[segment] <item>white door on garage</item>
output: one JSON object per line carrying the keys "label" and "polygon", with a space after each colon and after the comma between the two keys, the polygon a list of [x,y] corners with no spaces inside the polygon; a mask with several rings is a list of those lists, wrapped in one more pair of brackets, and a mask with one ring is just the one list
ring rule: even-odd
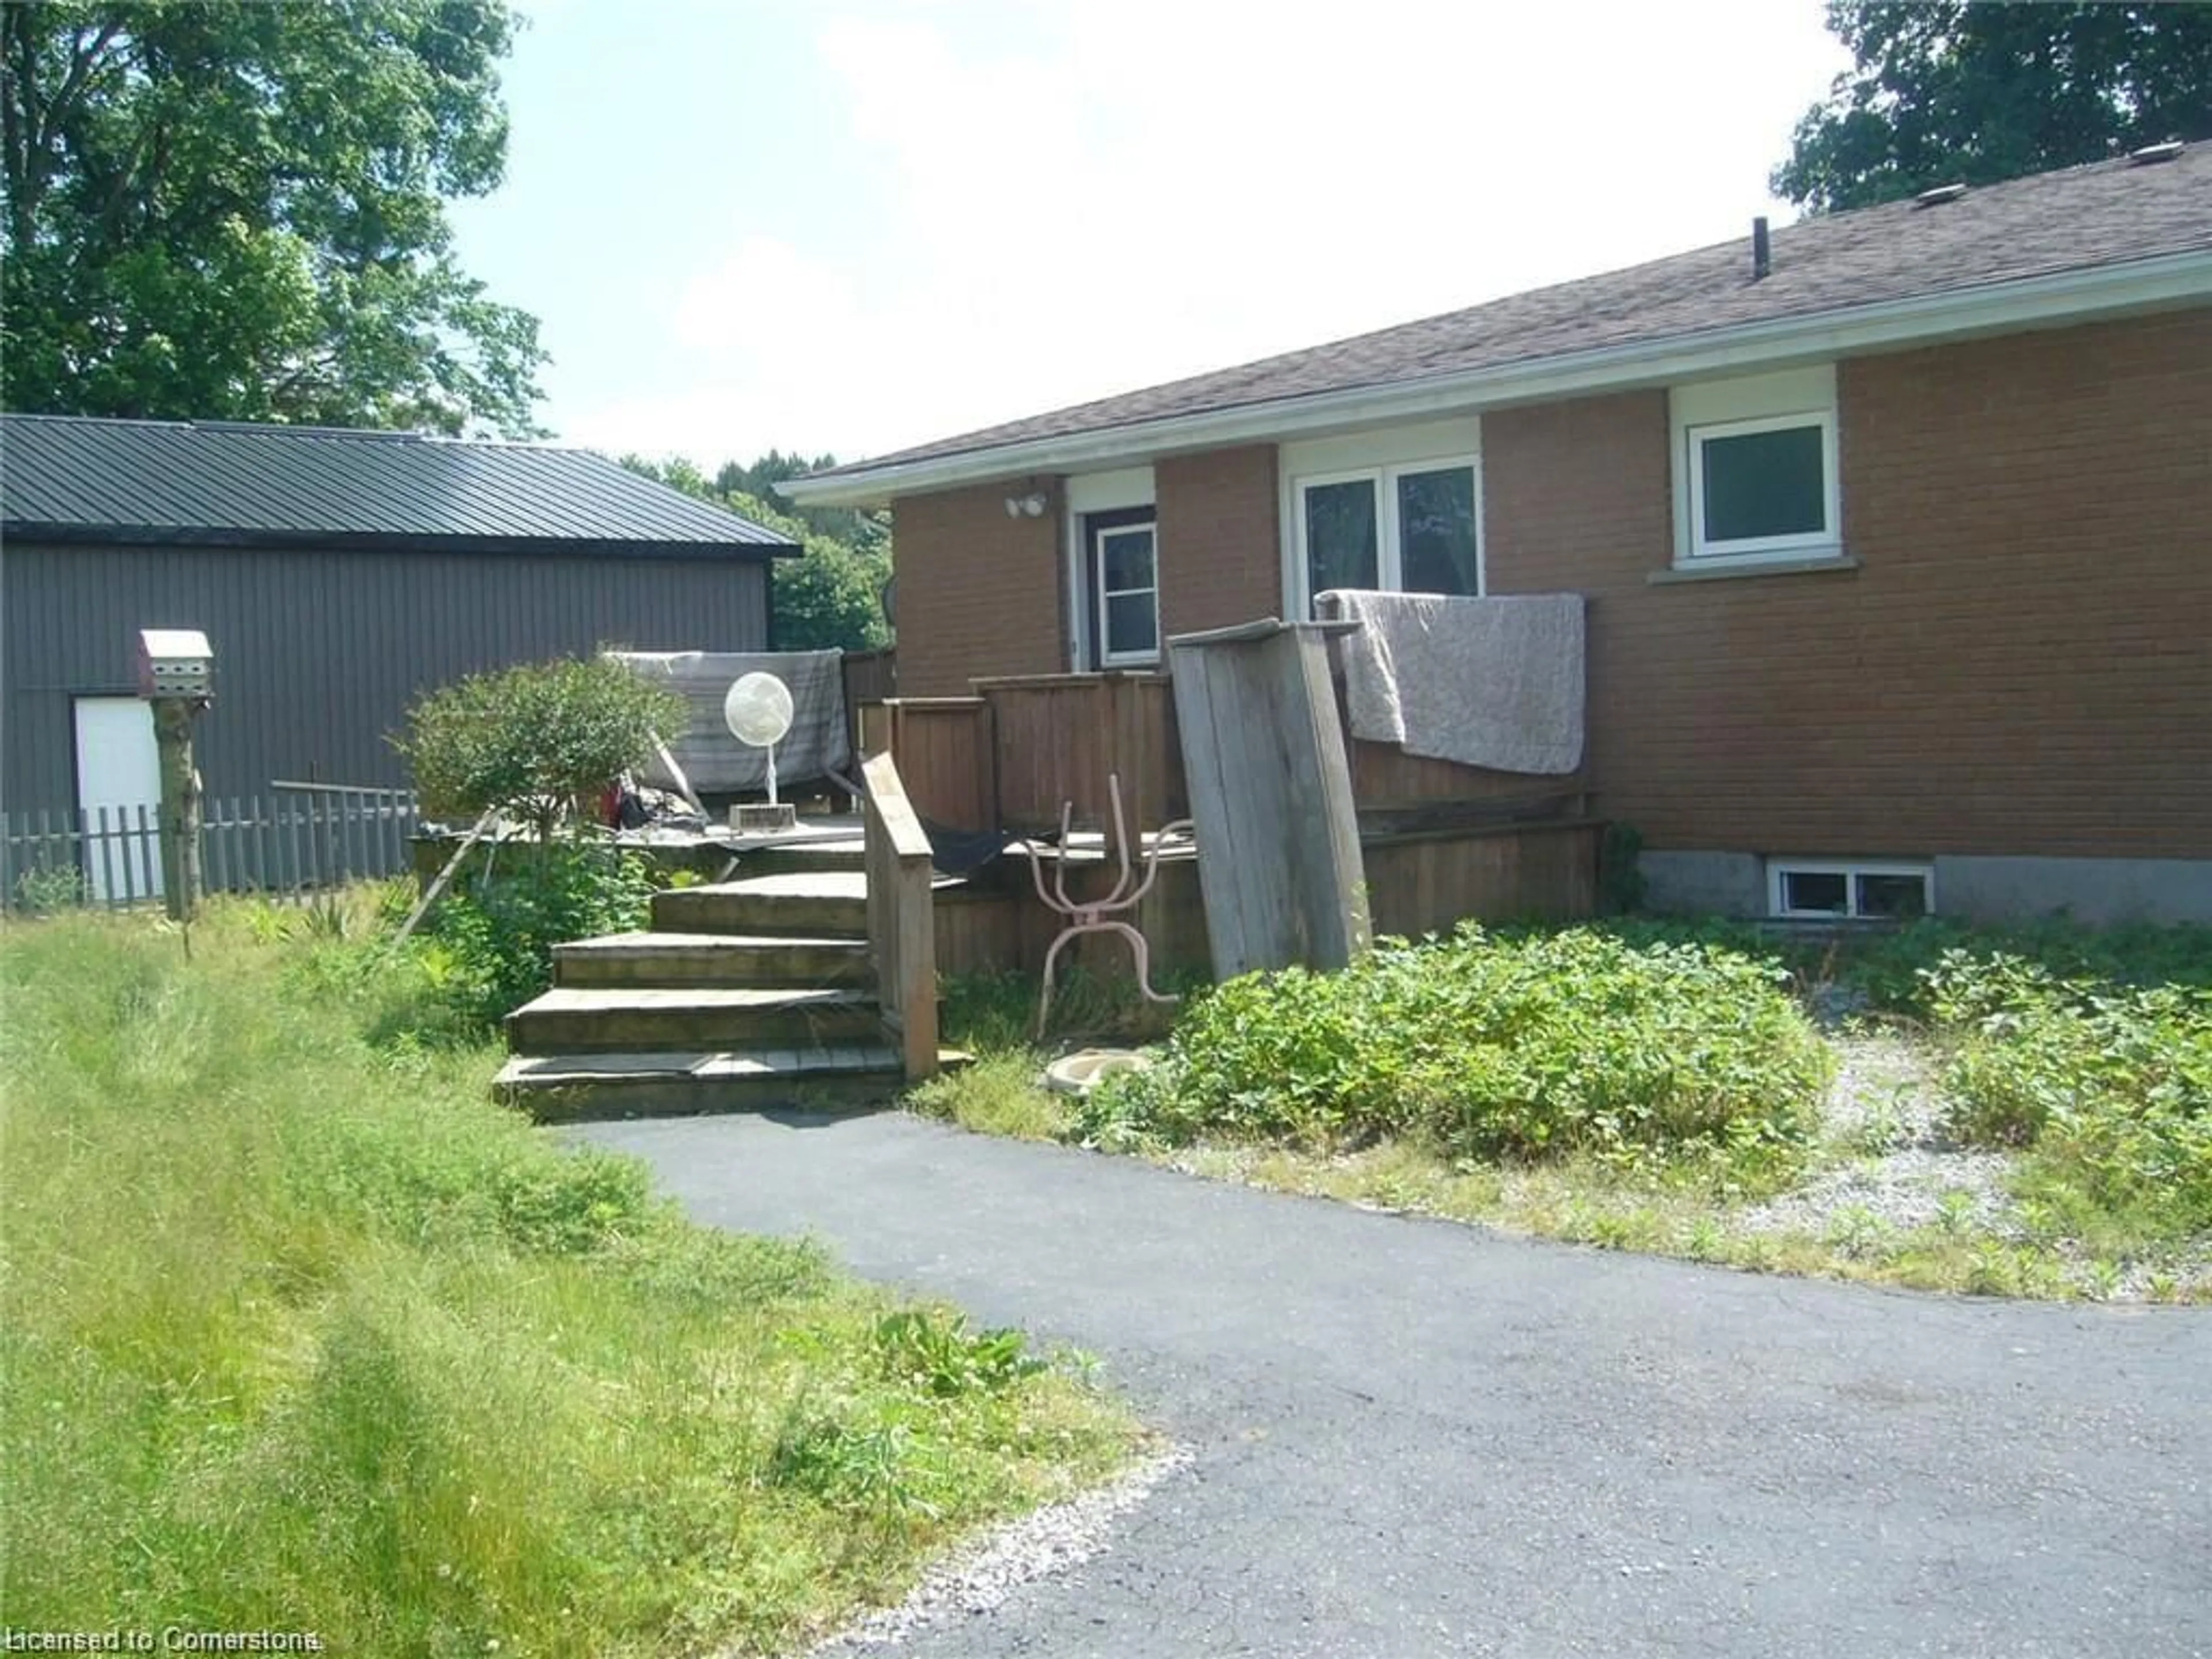
{"label": "white door on garage", "polygon": [[[87,830],[82,858],[89,894],[98,902],[114,898],[160,896],[162,891],[159,846],[153,832],[157,824],[160,798],[159,760],[150,705],[135,696],[82,696],[73,700],[78,799]],[[106,809],[109,836],[98,839],[100,810]],[[142,805],[148,833],[140,834]]]}

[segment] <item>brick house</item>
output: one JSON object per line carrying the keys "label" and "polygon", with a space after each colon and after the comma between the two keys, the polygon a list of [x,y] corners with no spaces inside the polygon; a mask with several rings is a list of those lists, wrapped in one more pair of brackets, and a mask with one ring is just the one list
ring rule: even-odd
{"label": "brick house", "polygon": [[900,575],[900,690],[909,696],[960,694],[974,678],[1154,666],[1162,637],[1267,616],[1303,614],[1327,586],[1501,595],[1574,590],[1588,597],[1586,784],[1603,816],[1640,830],[1655,902],[1732,914],[1936,913],[2212,919],[2212,146],[2198,144],[1831,216],[1415,323],[1002,425],[829,471],[789,487],[805,502],[892,507]]}

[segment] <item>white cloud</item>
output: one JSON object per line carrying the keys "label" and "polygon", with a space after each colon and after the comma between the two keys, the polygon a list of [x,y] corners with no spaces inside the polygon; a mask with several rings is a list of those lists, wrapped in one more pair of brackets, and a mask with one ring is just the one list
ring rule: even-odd
{"label": "white cloud", "polygon": [[816,51],[839,96],[824,112],[869,162],[866,188],[824,179],[824,195],[877,204],[851,254],[810,246],[805,228],[739,235],[716,266],[690,276],[664,325],[686,353],[686,383],[669,396],[625,398],[568,422],[570,437],[627,447],[746,455],[772,444],[869,453],[1747,233],[1794,119],[1842,61],[1813,8],[1752,0],[1537,9],[1373,1],[1325,12],[1182,0],[1038,1],[1016,33],[979,26],[979,14],[848,4],[818,26]]}

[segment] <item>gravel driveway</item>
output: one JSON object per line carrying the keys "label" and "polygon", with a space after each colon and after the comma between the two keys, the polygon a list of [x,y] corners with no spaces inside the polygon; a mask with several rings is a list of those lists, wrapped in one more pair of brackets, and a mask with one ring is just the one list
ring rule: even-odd
{"label": "gravel driveway", "polygon": [[1200,1181],[1133,1160],[975,1136],[902,1115],[829,1118],[795,1114],[590,1126],[577,1136],[644,1156],[700,1220],[759,1232],[816,1232],[861,1274],[957,1300],[986,1323],[1013,1323],[1092,1351],[1149,1419],[1194,1454],[1120,1522],[1105,1553],[1012,1595],[997,1611],[923,1629],[898,1649],[914,1656],[2167,1656],[2212,1654],[2212,1311],[1956,1301],[1596,1253]]}

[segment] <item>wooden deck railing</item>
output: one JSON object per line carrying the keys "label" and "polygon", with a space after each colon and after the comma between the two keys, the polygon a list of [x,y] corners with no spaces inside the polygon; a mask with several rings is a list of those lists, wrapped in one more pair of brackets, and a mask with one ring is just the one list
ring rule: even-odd
{"label": "wooden deck railing", "polygon": [[[1190,811],[1170,679],[1160,674],[1109,673],[976,680],[975,696],[884,701],[860,707],[864,753],[893,753],[913,811],[945,827],[1033,833],[1057,826],[1061,802],[1072,799],[1079,825],[1095,830],[1107,824],[1107,777],[1118,773],[1132,827],[1149,830]],[[1418,934],[1467,915],[1573,917],[1595,912],[1597,828],[1588,817],[1590,770],[1543,779],[1470,768],[1347,738],[1347,750],[1376,927]]]}
{"label": "wooden deck railing", "polygon": [[868,937],[884,1021],[897,1039],[906,1078],[912,1082],[934,1074],[938,1065],[938,1015],[934,918],[930,846],[890,752],[875,755],[862,763]]}
{"label": "wooden deck railing", "polygon": [[999,825],[1011,831],[1036,832],[1057,828],[1063,803],[1073,800],[1081,825],[1112,832],[1108,780],[1116,775],[1129,826],[1152,828],[1189,814],[1170,681],[1162,674],[1109,673],[978,679],[975,691],[989,707]]}
{"label": "wooden deck railing", "polygon": [[860,706],[860,749],[863,755],[889,752],[897,756],[908,799],[916,814],[945,828],[972,830],[994,829],[999,823],[991,733],[991,707],[981,696],[892,700]]}

